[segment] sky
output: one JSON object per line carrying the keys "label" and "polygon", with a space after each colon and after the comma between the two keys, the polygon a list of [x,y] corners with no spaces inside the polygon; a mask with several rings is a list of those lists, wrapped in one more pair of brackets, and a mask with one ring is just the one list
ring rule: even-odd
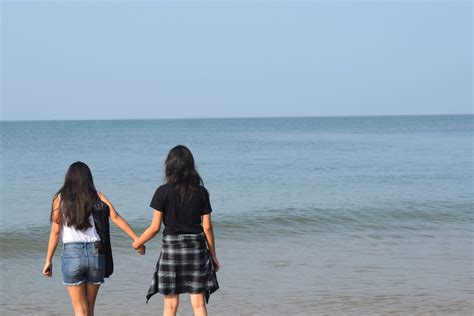
{"label": "sky", "polygon": [[472,113],[473,86],[472,81],[472,3],[467,1],[169,1],[1,1],[1,120],[120,119],[313,116],[436,114]]}

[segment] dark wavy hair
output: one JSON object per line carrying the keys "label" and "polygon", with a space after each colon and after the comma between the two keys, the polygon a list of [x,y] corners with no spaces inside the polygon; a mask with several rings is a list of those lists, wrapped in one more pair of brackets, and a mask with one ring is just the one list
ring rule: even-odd
{"label": "dark wavy hair", "polygon": [[172,186],[174,190],[178,193],[178,197],[181,202],[192,198],[193,194],[199,191],[200,187],[204,187],[203,181],[196,169],[193,156],[190,150],[185,145],[178,145],[171,149],[165,161],[165,170],[166,182]]}
{"label": "dark wavy hair", "polygon": [[51,216],[51,220],[79,230],[84,230],[91,227],[89,219],[94,204],[97,200],[97,192],[94,185],[92,174],[89,168],[85,163],[79,161],[71,164],[65,176],[64,183],[60,190],[56,193],[55,197],[60,196],[60,200],[58,216],[54,216],[54,209],[52,209]]}

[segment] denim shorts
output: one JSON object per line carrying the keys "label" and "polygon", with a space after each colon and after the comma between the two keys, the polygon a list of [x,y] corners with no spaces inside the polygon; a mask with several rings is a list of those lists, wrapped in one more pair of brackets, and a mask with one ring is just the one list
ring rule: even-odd
{"label": "denim shorts", "polygon": [[105,257],[101,249],[101,243],[87,242],[72,242],[63,244],[62,256],[61,257],[63,280],[63,285],[78,285],[83,283],[96,284],[104,283],[105,261]]}

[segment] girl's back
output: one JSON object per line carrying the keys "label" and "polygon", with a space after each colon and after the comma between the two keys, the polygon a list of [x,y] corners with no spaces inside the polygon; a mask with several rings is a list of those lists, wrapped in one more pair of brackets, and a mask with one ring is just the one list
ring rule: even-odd
{"label": "girl's back", "polygon": [[151,224],[132,246],[138,248],[151,239],[160,231],[162,222],[165,226],[161,250],[147,295],[147,301],[157,293],[164,295],[164,306],[166,313],[175,314],[179,303],[179,293],[189,293],[195,315],[206,315],[206,304],[209,300],[210,295],[219,289],[216,273],[220,266],[216,255],[214,237],[211,221],[211,207],[208,193],[199,174],[195,168],[193,155],[187,147],[179,145],[170,150],[165,162],[166,184],[159,186],[154,195],[150,204],[153,210],[153,218]]}
{"label": "girl's back", "polygon": [[201,221],[201,216],[211,213],[212,211],[207,190],[201,186],[186,198],[182,199],[178,191],[170,184],[164,184],[157,189],[150,204],[150,208],[163,212],[164,219],[163,220],[165,227],[163,234],[167,235],[190,234],[198,234],[203,232]]}

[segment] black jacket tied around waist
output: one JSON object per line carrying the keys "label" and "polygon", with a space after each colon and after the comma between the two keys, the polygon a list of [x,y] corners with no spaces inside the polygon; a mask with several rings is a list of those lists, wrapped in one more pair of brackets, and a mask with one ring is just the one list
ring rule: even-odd
{"label": "black jacket tied around waist", "polygon": [[93,207],[92,212],[95,227],[97,232],[100,237],[103,250],[103,254],[105,255],[105,270],[104,277],[107,278],[112,275],[114,267],[110,237],[109,215],[110,211],[109,206],[101,200],[99,198]]}

